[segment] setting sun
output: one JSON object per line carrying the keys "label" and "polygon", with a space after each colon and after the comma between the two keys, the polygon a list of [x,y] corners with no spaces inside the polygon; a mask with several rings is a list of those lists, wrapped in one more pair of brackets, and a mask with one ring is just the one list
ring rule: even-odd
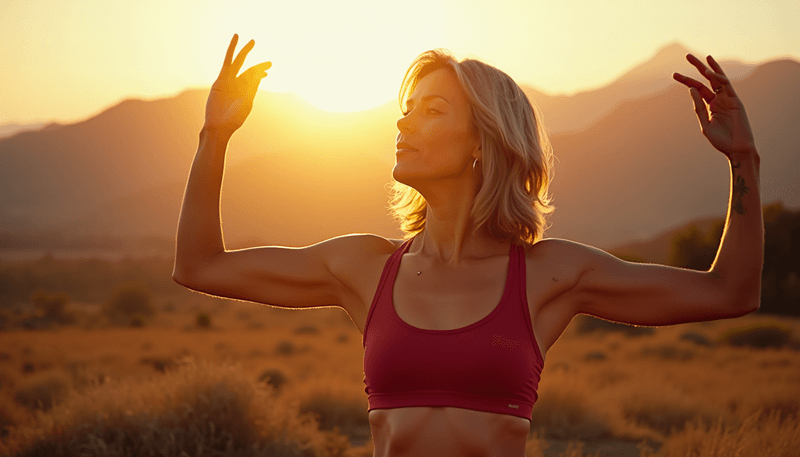
{"label": "setting sun", "polygon": [[796,31],[800,9],[794,0],[767,2],[735,1],[736,7],[720,10],[714,3],[695,3],[689,16],[681,3],[652,4],[630,0],[597,2],[540,2],[456,0],[408,0],[399,5],[365,0],[268,2],[245,0],[103,2],[99,0],[76,1],[0,2],[0,82],[0,123],[75,122],[90,117],[126,98],[157,98],[174,95],[188,88],[209,88],[217,75],[232,34],[239,33],[241,46],[252,38],[257,42],[245,65],[271,60],[274,65],[261,86],[262,91],[293,92],[323,110],[344,112],[368,109],[394,100],[405,69],[419,53],[442,46],[460,57],[475,56],[502,69],[518,82],[552,94],[566,94],[602,86],[667,44],[678,41],[693,50],[753,62],[781,55],[797,56],[800,38]]}
{"label": "setting sun", "polygon": [[[226,25],[223,29],[235,31],[240,37],[239,48],[252,38],[257,44],[246,60],[244,68],[266,60],[272,61],[273,66],[260,88],[264,90],[279,92],[294,92],[313,105],[326,111],[349,112],[370,109],[395,99],[403,74],[414,57],[427,49],[445,46],[445,27],[413,27],[414,33],[406,33],[411,25],[400,21],[395,8],[383,3],[365,0],[352,0],[347,2],[296,2],[281,7],[280,16],[274,14],[271,7],[258,2],[251,2],[251,13],[243,17],[239,10],[216,10],[207,12]],[[213,43],[207,40],[209,48],[205,50],[205,59],[216,68],[230,37],[219,35]],[[415,0],[404,4],[403,8],[422,11],[440,18],[436,3]]]}

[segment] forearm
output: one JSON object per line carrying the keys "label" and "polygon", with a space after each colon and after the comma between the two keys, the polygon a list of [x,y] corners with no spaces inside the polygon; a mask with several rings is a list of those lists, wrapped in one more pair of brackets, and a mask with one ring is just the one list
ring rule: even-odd
{"label": "forearm", "polygon": [[204,260],[225,249],[222,234],[220,212],[220,194],[224,168],[225,154],[231,134],[204,129],[200,133],[199,146],[192,165],[185,191],[179,219],[176,241],[175,275],[185,274],[186,270],[195,267]]}
{"label": "forearm", "polygon": [[719,278],[726,289],[727,295],[737,304],[749,309],[754,309],[759,305],[764,252],[764,228],[760,195],[760,158],[754,150],[752,154],[735,158],[729,161],[731,173],[730,197],[726,224],[719,249],[710,270]]}

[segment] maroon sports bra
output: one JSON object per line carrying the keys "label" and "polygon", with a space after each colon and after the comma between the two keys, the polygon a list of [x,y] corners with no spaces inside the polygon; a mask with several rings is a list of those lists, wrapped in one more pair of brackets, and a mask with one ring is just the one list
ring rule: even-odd
{"label": "maroon sports bra", "polygon": [[543,359],[532,329],[526,294],[525,254],[522,246],[511,245],[505,288],[501,300],[492,312],[481,320],[462,328],[449,330],[431,330],[414,327],[402,320],[395,311],[392,296],[396,276],[403,255],[407,252],[412,240],[408,240],[390,256],[386,263],[374,298],[367,316],[363,335],[365,392],[368,396],[369,410],[418,406],[446,406],[518,416],[530,420],[532,408],[538,397],[537,390],[543,365]]}

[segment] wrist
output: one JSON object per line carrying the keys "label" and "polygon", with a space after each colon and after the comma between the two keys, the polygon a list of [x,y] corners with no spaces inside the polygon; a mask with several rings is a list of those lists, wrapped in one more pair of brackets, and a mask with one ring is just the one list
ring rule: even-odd
{"label": "wrist", "polygon": [[223,142],[227,142],[231,137],[234,131],[219,128],[215,127],[211,127],[204,125],[200,132],[200,137],[201,141]]}
{"label": "wrist", "polygon": [[736,161],[748,161],[753,160],[756,164],[760,163],[760,157],[755,147],[751,147],[746,149],[745,151],[734,154],[730,154],[728,157],[731,162]]}

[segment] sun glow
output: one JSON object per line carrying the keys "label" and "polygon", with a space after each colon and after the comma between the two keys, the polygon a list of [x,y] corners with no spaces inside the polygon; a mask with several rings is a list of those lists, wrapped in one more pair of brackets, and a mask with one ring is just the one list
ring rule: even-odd
{"label": "sun glow", "polygon": [[[245,67],[267,60],[273,61],[272,68],[260,87],[264,90],[279,92],[294,92],[313,105],[326,111],[349,112],[373,108],[396,99],[400,83],[408,66],[418,54],[432,48],[445,46],[446,29],[442,27],[413,27],[413,33],[405,33],[409,23],[423,18],[414,19],[409,12],[425,12],[425,18],[443,17],[445,7],[434,1],[415,0],[404,2],[401,11],[387,3],[370,0],[350,0],[338,2],[307,1],[281,2],[280,11],[266,3],[252,1],[253,14],[243,17],[238,11],[218,10],[212,13],[230,25],[241,37],[240,47],[251,38],[256,40],[256,46],[248,57]],[[216,54],[223,55],[227,40],[221,37],[213,47],[222,50]]]}

